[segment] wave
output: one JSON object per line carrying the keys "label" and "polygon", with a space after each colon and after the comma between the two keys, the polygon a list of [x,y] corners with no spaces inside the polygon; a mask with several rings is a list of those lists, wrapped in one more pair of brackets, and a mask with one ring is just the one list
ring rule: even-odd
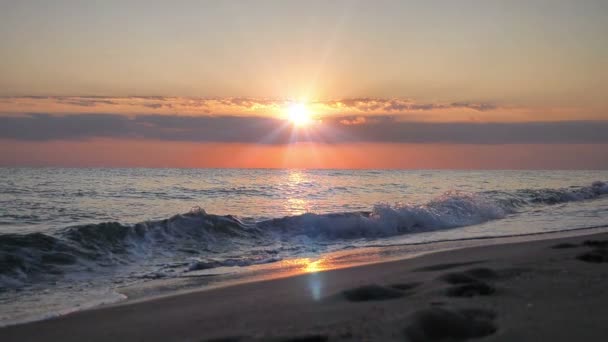
{"label": "wave", "polygon": [[308,237],[327,240],[355,238],[382,237],[474,225],[501,218],[517,212],[521,207],[537,205],[550,205],[569,202],[593,199],[608,193],[608,183],[597,181],[590,186],[565,189],[528,189],[511,192],[503,192],[491,191],[474,194],[455,191],[451,191],[425,204],[399,204],[395,205],[383,204],[376,205],[371,212],[360,212],[325,214],[308,213],[297,216],[290,216],[264,221],[257,224],[262,228],[290,236],[304,235]]}
{"label": "wave", "polygon": [[267,230],[277,232],[283,235],[292,236],[304,235],[310,238],[326,240],[379,237],[465,226],[476,224],[503,217],[511,211],[476,195],[454,192],[450,192],[431,202],[420,205],[397,205],[379,204],[375,206],[371,212],[362,212],[327,214],[319,214],[309,213],[297,216],[291,216],[265,221],[257,224]]}
{"label": "wave", "polygon": [[196,208],[187,213],[176,215],[168,219],[143,222],[130,226],[114,222],[77,226],[68,228],[61,233],[66,238],[89,250],[108,251],[115,253],[123,253],[134,247],[146,246],[161,244],[165,245],[175,243],[195,244],[198,248],[205,248],[219,239],[224,237],[239,238],[253,238],[258,231],[257,226],[244,223],[238,218],[231,215],[223,216],[208,214],[200,208]]}
{"label": "wave", "polygon": [[493,191],[484,192],[486,194],[495,197],[505,205],[515,207],[519,207],[528,205],[541,204],[550,205],[578,201],[594,199],[603,195],[608,194],[608,183],[600,181],[595,181],[589,186],[578,187],[578,186],[565,189],[524,189],[515,191],[511,193],[507,192]]}
{"label": "wave", "polygon": [[[199,208],[162,220],[141,222],[133,225],[111,222],[67,227],[52,235],[39,233],[21,234],[0,234],[0,287],[14,287],[62,275],[67,272],[93,270],[97,267],[117,266],[160,257],[180,255],[186,258],[200,257],[189,263],[188,270],[194,270],[228,266],[245,266],[281,260],[276,250],[256,254],[261,246],[267,246],[279,243],[283,250],[291,250],[302,244],[302,238],[314,245],[328,245],[340,240],[383,237],[467,226],[503,218],[528,206],[551,205],[575,201],[590,200],[608,194],[608,184],[604,182],[593,182],[590,186],[561,189],[525,189],[512,192],[488,191],[474,194],[452,191],[424,204],[377,204],[370,212],[353,212],[322,214],[309,213],[255,222],[244,220],[232,215],[221,216],[210,214]],[[240,257],[230,257],[236,252]]]}
{"label": "wave", "polygon": [[221,260],[212,259],[202,260],[194,260],[190,263],[188,267],[188,271],[204,270],[209,269],[221,267],[236,267],[234,266],[242,267],[277,262],[283,260],[283,258],[276,256],[272,256],[268,257],[240,258],[229,258]]}
{"label": "wave", "polygon": [[133,225],[126,225],[114,222],[74,226],[63,229],[53,236],[41,233],[19,234],[0,234],[0,287],[15,287],[30,282],[35,282],[70,271],[80,271],[89,269],[93,266],[113,266],[162,255],[223,252],[241,241],[251,244],[260,236],[258,227],[245,223],[232,215],[222,216],[208,214],[198,207],[187,213],[174,216],[164,220],[143,222]]}
{"label": "wave", "polygon": [[79,250],[72,247],[58,238],[40,233],[22,234],[4,234],[0,235],[0,287],[14,287],[22,284],[23,280],[34,280],[35,276],[39,274],[60,274],[64,272],[58,266],[65,265],[70,265],[75,263],[81,255]]}

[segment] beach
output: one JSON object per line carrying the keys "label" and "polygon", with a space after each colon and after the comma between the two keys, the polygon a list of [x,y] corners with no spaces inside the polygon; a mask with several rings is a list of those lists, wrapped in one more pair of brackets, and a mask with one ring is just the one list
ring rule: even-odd
{"label": "beach", "polygon": [[1,341],[168,341],[267,341],[455,341],[479,338],[485,341],[603,341],[608,330],[606,325],[608,294],[605,285],[608,278],[608,232],[557,238],[525,242],[466,248],[434,253],[414,258],[322,272],[314,272],[286,278],[254,282],[139,301],[129,301],[74,313],[52,319],[2,328],[0,334]]}
{"label": "beach", "polygon": [[0,342],[21,341],[305,341],[608,341],[608,82],[607,61],[608,1],[539,0],[533,1],[132,1],[19,1],[0,1],[0,231]]}

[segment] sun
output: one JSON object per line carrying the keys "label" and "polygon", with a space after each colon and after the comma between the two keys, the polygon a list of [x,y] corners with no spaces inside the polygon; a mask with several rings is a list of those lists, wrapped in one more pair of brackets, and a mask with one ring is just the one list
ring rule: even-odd
{"label": "sun", "polygon": [[305,126],[311,123],[312,119],[310,113],[305,104],[301,103],[292,103],[287,109],[288,120],[295,126],[300,127]]}

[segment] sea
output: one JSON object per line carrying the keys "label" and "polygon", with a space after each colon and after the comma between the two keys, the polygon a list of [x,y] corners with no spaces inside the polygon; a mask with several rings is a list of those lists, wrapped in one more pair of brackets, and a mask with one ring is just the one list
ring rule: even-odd
{"label": "sea", "polygon": [[536,236],[553,232],[584,230],[608,227],[608,171],[509,171],[218,169],[72,168],[0,168],[0,326],[48,318],[100,305],[123,302],[128,299],[176,293],[182,290],[197,290],[233,282],[323,270],[402,257],[411,254],[434,251],[434,242],[494,240],[514,236]]}

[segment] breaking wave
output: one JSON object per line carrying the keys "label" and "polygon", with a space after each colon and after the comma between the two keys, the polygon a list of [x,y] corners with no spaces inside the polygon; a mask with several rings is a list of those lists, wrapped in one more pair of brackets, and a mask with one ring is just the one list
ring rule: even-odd
{"label": "breaking wave", "polygon": [[274,249],[259,251],[260,246],[272,246],[279,240],[283,246],[297,246],[302,236],[316,243],[329,244],[337,240],[383,237],[467,226],[503,218],[529,206],[551,205],[573,201],[590,200],[608,194],[608,183],[598,181],[587,187],[573,187],[564,189],[520,190],[511,192],[489,191],[477,193],[449,192],[429,202],[422,204],[378,204],[370,212],[354,212],[323,214],[308,213],[262,221],[244,220],[231,215],[223,216],[208,214],[200,208],[163,220],[142,222],[132,225],[111,222],[67,227],[53,235],[39,233],[23,234],[0,234],[0,287],[16,287],[73,272],[93,270],[97,267],[108,267],[130,264],[143,260],[165,256],[183,255],[192,259],[186,268],[191,271],[226,266],[245,266],[282,260],[279,252]]}

